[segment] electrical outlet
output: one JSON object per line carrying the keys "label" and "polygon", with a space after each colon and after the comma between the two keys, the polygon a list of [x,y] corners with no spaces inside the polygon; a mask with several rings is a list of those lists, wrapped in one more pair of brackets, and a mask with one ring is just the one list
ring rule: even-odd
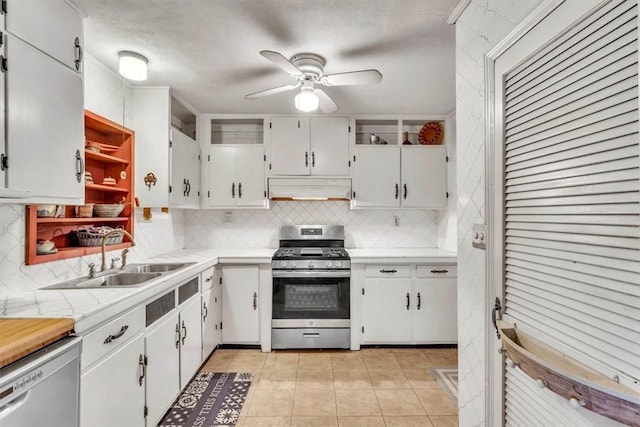
{"label": "electrical outlet", "polygon": [[476,248],[482,249],[486,249],[487,234],[486,225],[482,224],[473,224],[472,231],[472,246]]}
{"label": "electrical outlet", "polygon": [[224,223],[226,224],[230,224],[232,221],[232,212],[230,211],[225,211],[224,214]]}

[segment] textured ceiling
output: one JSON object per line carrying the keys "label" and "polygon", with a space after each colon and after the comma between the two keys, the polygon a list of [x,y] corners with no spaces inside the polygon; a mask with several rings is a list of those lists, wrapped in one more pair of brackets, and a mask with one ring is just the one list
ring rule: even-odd
{"label": "textured ceiling", "polygon": [[454,27],[445,22],[458,0],[152,0],[73,0],[88,16],[85,22],[85,50],[110,68],[117,70],[117,53],[121,50],[133,50],[149,58],[149,79],[142,84],[152,86],[170,86],[176,94],[203,113],[294,113],[293,100],[294,92],[287,92],[256,100],[244,100],[245,94],[296,82],[293,78],[260,55],[261,50],[276,50],[288,58],[300,52],[313,52],[326,58],[325,74],[372,68],[380,70],[384,77],[378,85],[332,87],[324,88],[340,107],[339,114],[447,114],[455,108],[455,74]]}

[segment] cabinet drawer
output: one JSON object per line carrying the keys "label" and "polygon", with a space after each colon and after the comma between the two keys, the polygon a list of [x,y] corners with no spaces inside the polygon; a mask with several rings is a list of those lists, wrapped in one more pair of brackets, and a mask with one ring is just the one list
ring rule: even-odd
{"label": "cabinet drawer", "polygon": [[202,292],[206,292],[205,291],[212,288],[214,284],[215,274],[215,267],[212,267],[202,272],[201,274]]}
{"label": "cabinet drawer", "polygon": [[442,278],[457,277],[457,265],[418,265],[417,268],[416,276],[420,278]]}
{"label": "cabinet drawer", "polygon": [[83,345],[81,361],[81,366],[83,370],[99,359],[123,345],[138,333],[143,330],[145,320],[144,307],[140,306],[113,320],[83,338]]}
{"label": "cabinet drawer", "polygon": [[366,265],[365,268],[365,277],[410,277],[410,266],[404,265]]}

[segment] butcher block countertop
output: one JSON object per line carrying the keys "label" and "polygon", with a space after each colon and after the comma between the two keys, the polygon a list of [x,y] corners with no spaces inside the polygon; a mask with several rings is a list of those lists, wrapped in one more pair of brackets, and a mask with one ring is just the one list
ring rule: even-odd
{"label": "butcher block countertop", "polygon": [[17,318],[15,319],[0,319],[0,368],[5,366],[50,344],[68,335],[74,329],[74,321],[71,319],[57,318],[41,318],[37,319],[29,318]]}

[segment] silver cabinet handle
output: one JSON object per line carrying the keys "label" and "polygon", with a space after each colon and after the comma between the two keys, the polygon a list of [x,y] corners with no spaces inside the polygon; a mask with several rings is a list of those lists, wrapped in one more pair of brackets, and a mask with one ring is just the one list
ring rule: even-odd
{"label": "silver cabinet handle", "polygon": [[184,319],[182,322],[183,337],[182,335],[182,345],[186,344],[185,343],[185,340],[187,336],[187,329],[184,323]]}
{"label": "silver cabinet handle", "polygon": [[420,310],[421,306],[421,295],[418,291],[417,296],[418,301],[417,304],[417,309]]}
{"label": "silver cabinet handle", "polygon": [[141,373],[138,379],[139,385],[141,386],[143,385],[143,381],[146,375],[146,369],[144,361],[144,356],[141,354],[139,358],[138,364],[141,369]]}
{"label": "silver cabinet handle", "polygon": [[410,293],[407,293],[406,296],[407,299],[406,308],[408,311],[410,308]]}
{"label": "silver cabinet handle", "polygon": [[208,309],[206,305],[206,302],[203,302],[203,309],[204,311],[203,322],[205,322],[208,315]]}
{"label": "silver cabinet handle", "polygon": [[397,270],[395,269],[388,270],[384,269],[382,269],[381,268],[380,273],[387,274],[392,274],[397,273]]}
{"label": "silver cabinet handle", "polygon": [[129,325],[124,325],[117,334],[113,335],[109,335],[103,342],[104,344],[108,344],[117,339],[123,336],[128,329]]}
{"label": "silver cabinet handle", "polygon": [[187,186],[187,197],[190,197],[191,186],[190,181],[189,179],[186,180]]}
{"label": "silver cabinet handle", "polygon": [[176,348],[179,348],[180,342],[180,328],[178,323],[176,323],[176,327],[175,329],[176,335],[176,339],[175,344]]}
{"label": "silver cabinet handle", "polygon": [[448,273],[448,270],[444,269],[438,270],[434,269],[429,272],[436,274],[437,273],[441,274],[445,274]]}
{"label": "silver cabinet handle", "polygon": [[257,310],[257,294],[258,293],[254,292],[253,297],[253,309],[256,310]]}
{"label": "silver cabinet handle", "polygon": [[75,156],[76,162],[76,178],[79,183],[81,183],[84,173],[84,162],[80,150],[76,150]]}

